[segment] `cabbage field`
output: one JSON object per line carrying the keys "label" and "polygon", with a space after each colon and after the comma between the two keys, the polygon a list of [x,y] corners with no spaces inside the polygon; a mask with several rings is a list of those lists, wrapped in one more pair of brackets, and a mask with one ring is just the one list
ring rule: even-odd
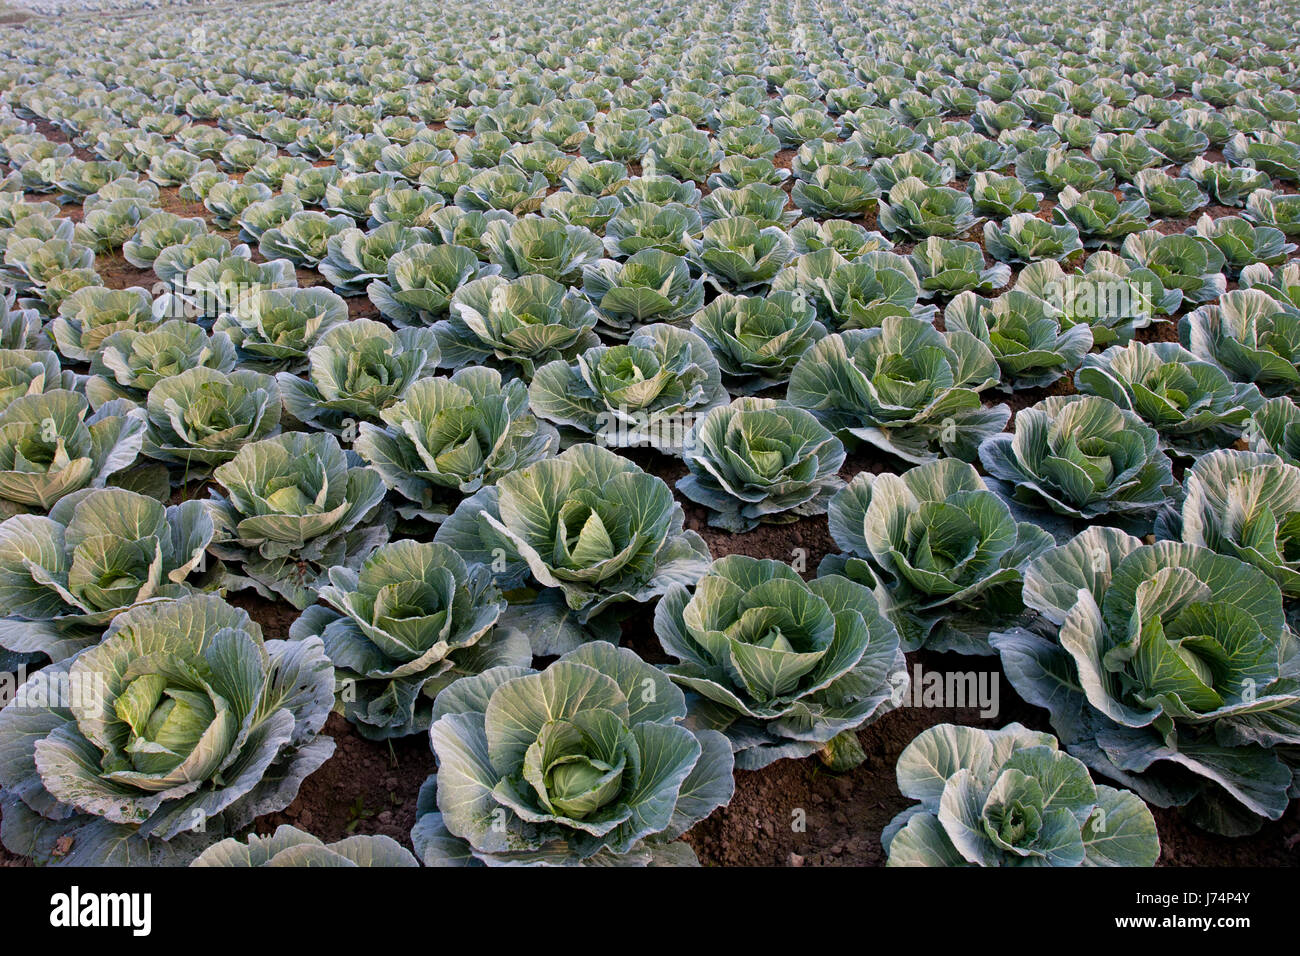
{"label": "cabbage field", "polygon": [[238,1],[10,0],[0,18],[0,865],[24,866],[812,865],[1130,867],[1296,863],[1300,834],[1300,158],[1300,4],[1292,0],[1132,0],[1121,12],[1078,0],[877,0],[365,0]]}

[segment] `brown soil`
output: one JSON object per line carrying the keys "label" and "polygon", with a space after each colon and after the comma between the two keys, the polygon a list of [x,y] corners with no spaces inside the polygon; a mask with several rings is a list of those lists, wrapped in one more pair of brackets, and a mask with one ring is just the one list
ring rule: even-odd
{"label": "brown soil", "polygon": [[410,831],[415,822],[416,800],[421,785],[436,767],[426,736],[418,735],[380,744],[360,737],[339,714],[331,714],[324,731],[336,740],[337,748],[334,755],[304,782],[297,798],[284,811],[258,819],[253,829],[264,835],[287,823],[311,832],[327,842],[334,842],[352,834],[382,834],[410,846]]}
{"label": "brown soil", "polygon": [[251,590],[246,590],[227,594],[226,598],[229,603],[246,611],[252,619],[261,626],[264,638],[268,640],[284,640],[288,638],[289,628],[301,613],[286,601],[271,601]]}
{"label": "brown soil", "polygon": [[152,269],[140,269],[127,262],[119,250],[111,254],[100,254],[95,257],[94,267],[107,287],[115,289],[124,289],[130,287],[142,287],[151,290],[160,283]]}
{"label": "brown soil", "polygon": [[1068,395],[1076,393],[1072,375],[1067,374],[1050,385],[1036,388],[1019,389],[1009,393],[997,391],[986,392],[986,397],[994,397],[1010,405],[1012,416],[1004,430],[1014,431],[1015,416],[1020,410],[1033,406],[1045,398],[1057,395]]}
{"label": "brown soil", "polygon": [[1186,310],[1174,316],[1166,317],[1163,321],[1155,322],[1148,326],[1136,331],[1135,337],[1138,341],[1146,343],[1165,342],[1179,342],[1179,319]]}
{"label": "brown soil", "polygon": [[202,202],[193,201],[180,198],[178,187],[160,188],[159,204],[163,210],[185,218],[192,218],[197,217],[207,219],[209,215],[208,211]]}
{"label": "brown soil", "polygon": [[1226,217],[1241,216],[1242,209],[1238,208],[1214,204],[1210,204],[1195,210],[1190,216],[1177,219],[1166,219],[1155,222],[1151,228],[1165,235],[1180,234],[1195,226],[1202,215],[1209,215],[1213,220]]}
{"label": "brown soil", "polygon": [[381,320],[381,314],[365,294],[350,296],[345,298],[348,308],[350,319],[365,318],[377,320]]}

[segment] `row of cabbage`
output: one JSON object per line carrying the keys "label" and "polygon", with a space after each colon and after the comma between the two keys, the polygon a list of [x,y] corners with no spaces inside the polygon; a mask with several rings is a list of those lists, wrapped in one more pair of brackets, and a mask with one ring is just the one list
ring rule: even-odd
{"label": "row of cabbage", "polygon": [[[27,689],[109,680],[108,692],[70,706],[8,707],[0,718],[5,844],[43,860],[179,860],[289,802],[333,748],[319,728],[335,703],[362,734],[379,739],[429,731],[440,769],[423,791],[413,843],[424,861],[690,861],[677,836],[731,797],[731,771],[814,754],[841,770],[863,759],[854,731],[903,699],[905,649],[996,653],[1021,696],[1048,709],[1070,757],[1047,734],[940,727],[919,737],[899,763],[900,791],[920,801],[884,834],[894,863],[1150,863],[1157,849],[1151,815],[1134,794],[1092,785],[1088,768],[1222,832],[1247,832],[1282,814],[1295,790],[1300,681],[1283,599],[1296,595],[1300,274],[1296,262],[1296,64],[1262,22],[1210,49],[1190,12],[1178,40],[1133,32],[1078,46],[1047,12],[1025,11],[1015,34],[998,27],[1004,11],[977,10],[968,35],[938,37],[933,17],[890,26],[838,6],[670,5],[654,13],[546,14],[570,39],[567,57],[525,29],[536,14],[511,9],[509,31],[477,10],[379,10],[395,28],[324,46],[309,42],[362,16],[350,7],[289,37],[258,41],[232,17],[222,21],[255,52],[215,53],[197,80],[183,50],[207,43],[206,28],[132,44],[105,28],[98,56],[48,31],[8,62],[3,146],[4,409],[0,413],[0,582],[11,600],[0,643],[35,673]],[[611,449],[650,446],[686,462],[677,490],[731,533],[826,512],[838,547],[809,582],[779,561],[712,557],[665,482]],[[221,843],[206,860],[397,859],[397,848],[365,839],[334,850],[287,831],[267,842]],[[211,587],[284,597],[302,611],[286,641],[269,641]],[[653,602],[664,669],[615,647],[628,609]],[[898,459],[901,473],[839,478],[847,443],[866,442]],[[1052,384],[1069,373],[1081,394],[1048,398],[1012,417],[991,394]],[[158,286],[109,289],[94,265],[118,251]],[[1203,217],[1181,235],[1152,230],[1156,217],[1184,218],[1212,200],[1242,213]],[[235,238],[159,208],[171,185]],[[1182,344],[1135,342],[1139,328],[1177,318]],[[452,49],[414,37],[435,22],[477,39]],[[86,160],[35,131],[39,118],[99,158]],[[208,496],[166,506],[167,489],[210,479]],[[299,287],[297,268],[316,269],[332,289]],[[382,320],[347,317],[364,295]],[[1196,458],[1179,486],[1172,460]]]}
{"label": "row of cabbage", "polygon": [[94,14],[105,15],[141,15],[148,11],[180,6],[197,7],[215,4],[219,0],[16,0],[5,5],[5,13],[20,22],[27,16],[35,16],[70,19]]}

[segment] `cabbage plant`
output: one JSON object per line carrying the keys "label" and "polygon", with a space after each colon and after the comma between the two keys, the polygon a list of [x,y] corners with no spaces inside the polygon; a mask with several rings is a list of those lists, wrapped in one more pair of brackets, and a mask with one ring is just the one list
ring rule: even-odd
{"label": "cabbage plant", "polygon": [[459,499],[495,482],[501,477],[558,451],[559,435],[551,425],[539,421],[529,410],[529,388],[520,380],[503,382],[500,373],[488,367],[463,368],[449,378],[425,377],[414,383],[400,400],[379,412],[384,425],[362,422],[354,446],[356,452],[382,476],[385,485],[406,500],[396,507],[402,518],[440,522]]}
{"label": "cabbage plant", "polygon": [[46,240],[35,236],[10,238],[3,250],[3,262],[0,266],[0,280],[24,292],[44,295],[50,286],[58,283],[65,272],[93,269],[94,251],[70,239],[54,238]]}
{"label": "cabbage plant", "polygon": [[995,260],[1006,263],[1027,263],[1043,259],[1066,260],[1083,248],[1078,229],[1067,217],[1065,224],[1052,224],[1029,213],[1017,213],[1001,223],[989,220],[983,227],[984,248]]}
{"label": "cabbage plant", "polygon": [[1216,303],[1201,306],[1181,319],[1179,332],[1182,344],[1199,359],[1219,366],[1234,382],[1255,383],[1266,396],[1300,393],[1300,308],[1280,301],[1258,288],[1244,288],[1225,293]]}
{"label": "cabbage plant", "polygon": [[180,318],[168,320],[150,331],[122,330],[109,335],[90,359],[90,374],[83,385],[85,393],[94,409],[115,399],[126,399],[135,404],[144,404],[150,390],[163,379],[193,369],[202,368],[222,373],[234,371],[238,360],[237,351],[225,332],[205,333],[201,326]]}
{"label": "cabbage plant", "polygon": [[710,189],[726,188],[737,189],[752,184],[779,186],[790,177],[791,170],[777,167],[770,158],[763,156],[749,158],[736,154],[726,156],[719,165],[719,172],[709,176],[708,183]]}
{"label": "cabbage plant", "polygon": [[266,262],[254,262],[245,255],[232,254],[224,258],[215,257],[204,260],[186,272],[182,281],[178,282],[180,298],[204,320],[220,317],[223,313],[238,309],[244,301],[256,298],[263,290],[288,290],[297,288],[296,274],[291,262],[286,259],[276,259]]}
{"label": "cabbage plant", "polygon": [[58,356],[55,352],[47,350],[16,349],[0,348],[0,412],[4,411],[10,402],[25,395],[41,394],[55,389],[72,390],[77,387],[77,375],[70,370],[62,370]]}
{"label": "cabbage plant", "polygon": [[905,662],[896,632],[867,588],[835,574],[806,582],[785,563],[733,554],[715,561],[691,594],[683,585],[671,588],[655,611],[655,632],[663,649],[676,662],[663,668],[670,678],[692,694],[690,704],[694,725],[722,731],[728,738],[738,769],[757,770],[785,758],[799,759],[814,754],[832,770],[848,771],[866,759],[855,731],[893,708],[895,689],[906,686]]}
{"label": "cabbage plant", "polygon": [[[700,201],[700,211],[703,224],[707,225],[717,220],[742,216],[750,218],[761,228],[772,226],[785,229],[800,217],[796,210],[786,211],[787,195],[779,186],[759,184],[749,184],[738,188],[718,187]],[[866,173],[862,172],[869,187],[874,190],[874,183]]]}
{"label": "cabbage plant", "polygon": [[1058,194],[1066,188],[1073,188],[1081,192],[1096,189],[1114,189],[1114,174],[1078,150],[1038,147],[1025,150],[1016,158],[1015,171],[1016,177],[1027,187],[1033,190]]}
{"label": "cabbage plant", "polygon": [[1127,235],[1148,229],[1150,210],[1144,199],[1138,198],[1122,201],[1111,192],[1104,190],[1091,190],[1085,193],[1068,187],[1060,193],[1053,215],[1058,225],[1073,225],[1083,239],[1085,246],[1116,245]]}
{"label": "cabbage plant", "polygon": [[690,261],[719,292],[745,292],[767,286],[793,255],[792,243],[788,235],[778,226],[761,227],[753,220],[745,216],[717,220],[705,227],[699,239],[684,237]]}
{"label": "cabbage plant", "polygon": [[575,194],[596,197],[610,197],[628,183],[628,171],[626,166],[617,161],[602,161],[592,162],[580,158],[574,160],[565,167],[562,178],[567,187]]}
{"label": "cabbage plant", "polygon": [[1181,510],[1170,520],[1157,528],[1167,536],[1237,558],[1256,567],[1276,581],[1286,598],[1300,597],[1300,562],[1295,557],[1300,540],[1300,468],[1271,454],[1222,448],[1199,457],[1185,475]]}
{"label": "cabbage plant", "polygon": [[144,411],[123,400],[110,401],[92,413],[85,396],[62,388],[16,398],[0,414],[0,516],[32,511],[47,512],[61,497],[84,488],[103,488],[110,477],[134,464],[140,452],[145,424]]}
{"label": "cabbage plant", "polygon": [[568,286],[580,284],[584,267],[598,261],[604,247],[599,237],[583,227],[565,224],[556,220],[530,216],[511,223],[500,221],[489,223],[483,237],[490,261],[499,266],[503,275],[508,278],[532,275],[539,275]]}
{"label": "cabbage plant", "polygon": [[1281,396],[1263,402],[1244,429],[1244,436],[1251,450],[1273,454],[1292,464],[1300,464],[1300,409],[1289,397]]}
{"label": "cabbage plant", "polygon": [[945,311],[945,325],[952,332],[965,332],[982,342],[995,358],[1002,372],[1001,386],[1007,390],[1047,386],[1078,367],[1093,344],[1090,325],[1081,323],[1063,327],[1061,310],[1048,301],[1018,290],[1012,290],[992,300],[981,299],[972,292],[964,292],[954,298]]}
{"label": "cabbage plant", "polygon": [[1182,219],[1209,203],[1209,199],[1191,179],[1173,176],[1159,169],[1143,169],[1132,182],[1125,185],[1125,191],[1146,203],[1154,216],[1168,216],[1172,219]]}
{"label": "cabbage plant", "polygon": [[416,867],[420,864],[411,853],[390,837],[382,835],[354,834],[331,844],[326,844],[315,836],[286,824],[280,824],[272,835],[266,836],[250,833],[245,842],[231,836],[205,850],[189,864],[198,867],[385,867]]}
{"label": "cabbage plant", "polygon": [[291,432],[243,445],[234,458],[215,469],[216,488],[207,501],[217,530],[210,551],[227,564],[221,579],[232,591],[251,587],[267,598],[277,594],[301,609],[314,602],[322,574],[332,566],[357,564],[390,534],[380,505],[386,491],[379,473],[362,465],[354,453],[344,451],[333,434]]}
{"label": "cabbage plant", "polygon": [[809,412],[783,401],[743,396],[726,405],[717,406],[699,419],[685,438],[683,456],[690,474],[677,481],[677,489],[687,498],[708,508],[710,525],[735,533],[747,532],[762,523],[790,523],[800,517],[825,513],[830,496],[843,485],[837,473],[845,458],[844,445]]}
{"label": "cabbage plant", "polygon": [[1065,329],[1082,323],[1090,328],[1094,347],[1131,341],[1137,330],[1148,327],[1176,309],[1183,297],[1175,290],[1166,290],[1152,271],[1136,266],[1109,251],[1099,251],[1090,256],[1081,270],[1067,273],[1056,260],[1044,260],[1032,263],[1019,272],[1013,290],[1036,296],[1052,306],[1061,325]]}
{"label": "cabbage plant", "polygon": [[1098,395],[1051,396],[1017,413],[1014,433],[993,435],[980,444],[979,455],[985,471],[1002,484],[992,484],[1006,498],[1075,519],[1090,520],[1107,514],[1113,518],[1151,516],[1162,504],[1173,481],[1171,461],[1161,449],[1158,433],[1135,414]]}
{"label": "cabbage plant", "polygon": [[183,288],[192,269],[209,259],[224,260],[230,258],[251,258],[249,247],[244,244],[234,245],[225,237],[215,233],[205,233],[188,239],[181,243],[163,248],[153,262],[153,270],[158,279],[175,289]]}
{"label": "cabbage plant", "polygon": [[923,239],[930,236],[955,237],[963,235],[978,222],[971,198],[965,194],[946,186],[928,185],[915,176],[908,176],[892,186],[886,199],[880,200],[879,219],[881,228],[890,235],[901,234],[917,239]]}
{"label": "cabbage plant", "polygon": [[1300,261],[1293,261],[1273,270],[1262,264],[1254,264],[1243,269],[1239,279],[1239,289],[1257,289],[1269,295],[1284,305],[1290,305],[1300,309]]}
{"label": "cabbage plant", "polygon": [[374,197],[394,187],[394,177],[384,172],[359,172],[344,174],[326,186],[323,205],[324,212],[349,216],[355,220],[365,220]]}
{"label": "cabbage plant", "polygon": [[790,403],[810,411],[829,429],[869,443],[908,462],[919,463],[945,455],[973,461],[981,440],[1002,430],[1011,416],[1005,403],[985,408],[979,393],[999,382],[999,365],[987,345],[966,331],[940,332],[928,323],[910,316],[887,317],[880,328],[827,335],[805,352],[792,371],[787,396]]}
{"label": "cabbage plant", "polygon": [[1271,180],[1267,173],[1251,167],[1208,162],[1203,156],[1198,156],[1182,168],[1181,174],[1195,182],[1218,204],[1230,206],[1243,206],[1248,196],[1257,190],[1270,188]]}
{"label": "cabbage plant", "polygon": [[1215,245],[1187,235],[1163,235],[1153,229],[1126,236],[1121,248],[1122,256],[1137,266],[1147,269],[1157,276],[1164,289],[1179,293],[1178,299],[1166,311],[1174,311],[1180,302],[1203,303],[1211,301],[1226,293],[1225,257]]}
{"label": "cabbage plant", "polygon": [[1300,235],[1300,194],[1287,194],[1276,192],[1268,188],[1259,188],[1250,193],[1245,202],[1244,216],[1250,221],[1277,229],[1290,239]]}
{"label": "cabbage plant", "polygon": [[497,274],[500,267],[482,263],[471,249],[460,245],[419,243],[399,251],[387,260],[385,275],[370,282],[366,288],[366,295],[383,316],[398,326],[429,325],[447,316],[452,296],[461,286],[475,279]]}
{"label": "cabbage plant", "polygon": [[691,247],[690,240],[700,236],[703,226],[699,211],[692,206],[676,201],[659,204],[643,201],[632,201],[606,223],[604,243],[607,254],[614,258],[626,258],[647,248],[654,248],[675,256],[685,256]]}
{"label": "cabbage plant", "polygon": [[443,198],[431,189],[422,186],[417,188],[396,188],[388,192],[379,194],[372,198],[367,226],[372,228],[389,223],[399,223],[411,227],[430,227],[433,215],[445,205]]}
{"label": "cabbage plant", "polygon": [[330,243],[336,235],[357,232],[350,217],[342,215],[328,216],[313,209],[305,209],[301,212],[296,212],[281,224],[265,230],[257,240],[257,250],[267,259],[285,259],[309,269],[317,267],[330,253]]}
{"label": "cabbage plant", "polygon": [[318,428],[353,435],[358,420],[376,420],[384,408],[399,400],[417,379],[432,372],[441,357],[433,330],[417,327],[393,330],[382,323],[367,319],[353,319],[327,331],[310,351],[307,381],[284,371],[276,376],[287,412],[300,421]]}
{"label": "cabbage plant", "polygon": [[326,253],[318,263],[318,270],[332,285],[335,291],[344,296],[361,295],[371,282],[386,278],[388,262],[397,254],[418,244],[425,244],[433,237],[426,229],[409,227],[399,223],[389,223],[367,232],[354,228],[348,228],[330,235],[326,244]]}
{"label": "cabbage plant", "polygon": [[680,453],[691,424],[713,408],[728,401],[718,365],[706,342],[693,332],[664,324],[642,326],[624,344],[594,346],[577,356],[572,364],[559,359],[537,369],[529,388],[529,400],[533,413],[559,427],[564,438],[591,439],[609,448],[649,446],[671,454]]}
{"label": "cabbage plant", "polygon": [[973,211],[980,215],[1005,217],[1024,212],[1037,212],[1043,194],[1026,190],[1025,185],[1014,176],[1005,176],[989,172],[977,172],[970,179],[967,186],[967,192],[972,201]]}
{"label": "cabbage plant", "polygon": [[625,262],[603,259],[584,267],[583,292],[600,314],[600,331],[613,338],[626,338],[639,328],[652,323],[679,323],[700,310],[704,302],[705,290],[702,280],[693,279],[686,259],[648,246],[632,254]]}
{"label": "cabbage plant", "polygon": [[538,366],[554,360],[568,359],[600,342],[593,330],[599,317],[586,298],[546,277],[537,275],[510,280],[496,275],[473,280],[460,287],[451,298],[450,317],[433,325],[443,366],[456,370],[473,364],[489,364],[529,381]]}
{"label": "cabbage plant", "polygon": [[251,370],[239,370],[229,373],[204,367],[196,367],[158,381],[149,392],[146,404],[147,424],[142,449],[144,456],[173,465],[174,479],[205,478],[213,467],[232,458],[244,444],[271,436],[278,430],[281,413],[281,393],[274,377]]}
{"label": "cabbage plant", "polygon": [[214,535],[214,525],[201,500],[166,506],[153,499],[118,487],[78,490],[58,500],[46,515],[20,514],[0,523],[0,602],[7,608],[0,622],[0,644],[12,652],[62,661],[98,641],[117,613],[137,604],[181,596],[188,592],[187,578],[202,566],[205,550]]}
{"label": "cabbage plant", "polygon": [[3,307],[0,311],[0,347],[8,349],[48,349],[53,344],[43,331],[41,314],[35,308],[19,305],[17,301],[17,290],[11,288],[3,293]]}
{"label": "cabbage plant", "polygon": [[986,268],[983,252],[978,244],[932,236],[916,245],[909,258],[919,280],[921,297],[926,298],[935,295],[950,297],[966,291],[989,294],[1007,285],[1012,275],[1010,267],[1000,261]]}
{"label": "cabbage plant", "polygon": [[1139,797],[1128,791],[1094,784],[1084,762],[1060,750],[1057,738],[1013,723],[998,731],[944,723],[924,730],[900,754],[896,769],[899,792],[917,802],[892,819],[881,838],[889,866],[951,867],[956,866],[1154,866],[1161,849],[1152,813]]}
{"label": "cabbage plant", "polygon": [[680,179],[703,183],[724,157],[724,153],[704,132],[693,129],[686,133],[673,133],[653,139],[645,156],[645,163],[656,171],[663,171]]}
{"label": "cabbage plant", "polygon": [[170,212],[158,211],[151,215],[141,223],[135,235],[123,243],[122,253],[127,262],[139,269],[150,269],[159,253],[169,246],[180,244],[207,232],[207,226],[203,219],[197,217],[184,219]]}
{"label": "cabbage plant", "polygon": [[214,225],[227,230],[251,202],[269,200],[273,194],[271,188],[265,184],[246,180],[242,182],[223,180],[215,182],[205,193],[202,200],[205,206],[213,215]]}
{"label": "cabbage plant", "polygon": [[496,626],[506,603],[486,566],[465,563],[452,549],[439,543],[399,540],[379,546],[359,568],[337,567],[328,570],[328,582],[319,589],[323,605],[309,606],[290,628],[290,640],[320,639],[335,667],[344,715],[362,736],[375,741],[427,731],[436,694],[459,678],[497,667],[528,667],[533,657],[526,635]]}
{"label": "cabbage plant", "polygon": [[613,196],[595,196],[561,191],[549,195],[539,211],[542,216],[554,219],[567,225],[584,228],[599,235],[607,224],[623,207],[620,201]]}
{"label": "cabbage plant", "polygon": [[302,371],[308,366],[310,352],[326,332],[348,321],[347,303],[333,291],[322,288],[263,290],[237,302],[232,310],[222,314],[213,325],[213,334],[224,332],[236,346],[243,365],[262,371]]}
{"label": "cabbage plant", "polygon": [[710,347],[719,366],[724,384],[733,394],[748,395],[786,383],[796,362],[814,343],[826,335],[826,329],[816,318],[816,311],[808,301],[792,292],[777,291],[762,297],[721,294],[691,317],[692,328]]}
{"label": "cabbage plant", "polygon": [[77,243],[91,248],[96,255],[112,254],[134,235],[139,225],[153,210],[143,200],[131,199],[121,199],[95,206],[88,210],[83,209],[83,219],[76,227],[74,237]]}
{"label": "cabbage plant", "polygon": [[1054,543],[1050,534],[1032,522],[1017,522],[1005,503],[987,487],[973,466],[951,458],[915,466],[900,475],[861,472],[829,501],[829,532],[844,554],[826,556],[818,574],[838,573],[872,588],[880,605],[899,630],[905,651],[927,648],[977,654],[990,654],[986,639],[989,631],[1018,617],[1024,611],[1020,596],[1021,570],[1027,562]]}
{"label": "cabbage plant", "polygon": [[[1223,150],[1225,158],[1234,165],[1254,167],[1271,176],[1294,183],[1300,182],[1300,145],[1294,141],[1294,135],[1287,138],[1274,131],[1260,129],[1249,138],[1243,133],[1239,132],[1228,141]],[[1284,116],[1294,124],[1298,118],[1293,110],[1286,110]]]}
{"label": "cabbage plant", "polygon": [[1200,359],[1174,342],[1132,342],[1125,346],[1114,346],[1100,354],[1089,354],[1074,377],[1079,392],[1105,397],[1123,409],[1134,412],[1159,433],[1164,447],[1188,457],[1233,443],[1241,436],[1244,425],[1264,401],[1253,384],[1235,383],[1218,367]]}
{"label": "cabbage plant", "polygon": [[809,178],[796,181],[791,192],[791,199],[804,215],[826,218],[833,217],[862,217],[876,209],[880,195],[880,188],[869,171],[842,165],[826,164],[818,167]]}
{"label": "cabbage plant", "polygon": [[909,259],[889,251],[867,251],[848,262],[832,249],[823,249],[800,257],[785,268],[772,283],[773,292],[791,292],[803,296],[815,306],[818,318],[826,327],[835,331],[858,328],[875,328],[890,316],[907,315],[930,321],[936,313],[936,307],[919,302],[923,295],[920,278]]}
{"label": "cabbage plant", "polygon": [[[0,715],[0,777],[6,848],[44,865],[183,865],[225,832],[237,832],[258,817],[284,809],[294,800],[303,780],[333,754],[334,740],[319,733],[333,705],[335,675],[319,641],[265,641],[258,624],[214,594],[194,595],[132,607],[117,616],[100,644],[32,676]],[[67,702],[54,700],[40,689],[56,678],[72,689]]]}
{"label": "cabbage plant", "polygon": [[1253,832],[1267,819],[1279,819],[1289,803],[1295,762],[1287,755],[1300,740],[1300,691],[1293,676],[1295,636],[1285,622],[1281,591],[1265,573],[1238,559],[1190,544],[1165,541],[1149,545],[1114,528],[1093,527],[1033,560],[1025,570],[1024,599],[1042,617],[1036,629],[1018,628],[991,636],[1010,682],[1022,699],[1049,710],[1052,725],[1068,750],[1097,773],[1127,785],[1151,805],[1184,807],[1195,824],[1226,835]]}
{"label": "cabbage plant", "polygon": [[[556,456],[514,471],[466,499],[438,529],[435,540],[452,546],[463,559],[492,567],[498,584],[506,591],[534,582],[539,590],[553,589],[584,626],[590,624],[603,613],[625,602],[645,603],[657,599],[674,584],[693,584],[706,569],[710,552],[699,534],[684,530],[684,514],[665,483],[622,456],[593,444],[578,444]],[[535,653],[546,653],[538,643],[547,636],[538,630],[533,636]]]}
{"label": "cabbage plant", "polygon": [[266,200],[256,201],[248,205],[236,219],[241,239],[247,242],[259,241],[268,230],[280,227],[291,218],[304,210],[304,200],[289,191]]}
{"label": "cabbage plant", "polygon": [[430,735],[440,768],[421,790],[411,842],[425,865],[692,865],[698,862],[689,846],[673,840],[729,800],[734,790],[732,756],[726,738],[715,731],[687,729],[684,696],[663,674],[628,650],[597,641],[570,652],[539,672],[526,667],[497,667],[456,682],[436,699]]}
{"label": "cabbage plant", "polygon": [[1281,265],[1296,249],[1296,244],[1287,242],[1282,232],[1269,226],[1255,226],[1243,218],[1234,216],[1215,219],[1207,215],[1202,215],[1188,233],[1216,248],[1224,257],[1226,270],[1231,276],[1239,273],[1243,268],[1258,263],[1270,266]]}
{"label": "cabbage plant", "polygon": [[879,232],[866,229],[862,224],[841,219],[831,219],[819,222],[813,219],[803,219],[789,231],[796,257],[830,247],[847,260],[852,260],[867,252],[892,250],[892,244]]}
{"label": "cabbage plant", "polygon": [[79,289],[61,303],[57,315],[50,324],[49,331],[60,354],[67,360],[89,362],[108,337],[119,331],[147,332],[155,328],[164,317],[154,315],[153,300],[145,288],[135,287],[119,290],[91,286]]}

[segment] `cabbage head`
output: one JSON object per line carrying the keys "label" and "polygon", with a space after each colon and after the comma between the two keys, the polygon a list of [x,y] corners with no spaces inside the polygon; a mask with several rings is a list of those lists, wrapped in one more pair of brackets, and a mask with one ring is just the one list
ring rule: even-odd
{"label": "cabbage head", "polygon": [[1296,745],[1300,743],[1300,684],[1297,680],[1296,638],[1286,622],[1281,591],[1265,572],[1242,561],[1190,543],[1163,541],[1149,545],[1115,528],[1093,527],[1033,560],[1025,569],[1024,602],[1041,616],[1036,625],[991,635],[1009,681],[1024,701],[1048,709],[1052,724],[1067,749],[1096,772],[1127,786],[1152,805],[1185,807],[1193,823],[1228,836],[1252,832],[1285,812],[1293,792]]}
{"label": "cabbage head", "polygon": [[440,694],[434,704],[431,738],[440,770],[422,787],[411,841],[425,865],[692,865],[698,863],[688,845],[672,841],[730,799],[734,790],[732,752],[724,735],[708,729],[690,730],[682,723],[688,712],[682,694],[663,673],[629,651],[598,641],[577,648],[539,672],[526,667],[497,667],[460,680]]}
{"label": "cabbage head", "polygon": [[32,675],[0,716],[0,780],[5,848],[45,865],[173,865],[187,862],[226,832],[237,832],[258,817],[281,810],[295,799],[301,782],[334,752],[334,740],[319,734],[334,701],[334,673],[319,641],[267,641],[249,616],[214,594],[198,594],[139,606],[118,614],[101,643]]}
{"label": "cabbage head", "polygon": [[1033,522],[1017,521],[1005,503],[988,488],[973,466],[954,459],[938,459],[897,474],[861,472],[829,501],[829,529],[844,554],[826,556],[819,568],[819,574],[836,573],[873,588],[877,600],[897,626],[907,652],[921,647],[988,655],[987,634],[992,628],[1012,622],[1022,613],[1021,572],[1025,564],[1054,543],[1051,535]]}
{"label": "cabbage head", "polygon": [[655,611],[655,631],[665,652],[676,661],[663,670],[689,693],[694,724],[726,733],[739,769],[760,769],[781,758],[799,759],[816,753],[831,769],[850,770],[866,757],[856,739],[856,730],[892,708],[894,691],[907,680],[897,632],[879,608],[869,589],[836,574],[806,582],[784,562],[733,555],[716,560],[691,594],[684,585],[671,588]]}
{"label": "cabbage head", "polygon": [[889,866],[1154,866],[1161,850],[1152,813],[1134,793],[1094,784],[1084,763],[1059,749],[1057,738],[1013,723],[998,731],[945,723],[924,730],[900,753],[896,773],[900,793],[920,802],[897,815],[881,835]]}
{"label": "cabbage head", "polygon": [[319,595],[325,604],[308,607],[289,629],[292,641],[319,636],[335,666],[344,715],[363,737],[378,740],[427,731],[433,702],[439,691],[459,678],[499,666],[528,666],[533,658],[526,635],[497,626],[506,603],[486,566],[465,563],[452,549],[439,543],[402,540],[380,545],[359,568],[332,567]]}

